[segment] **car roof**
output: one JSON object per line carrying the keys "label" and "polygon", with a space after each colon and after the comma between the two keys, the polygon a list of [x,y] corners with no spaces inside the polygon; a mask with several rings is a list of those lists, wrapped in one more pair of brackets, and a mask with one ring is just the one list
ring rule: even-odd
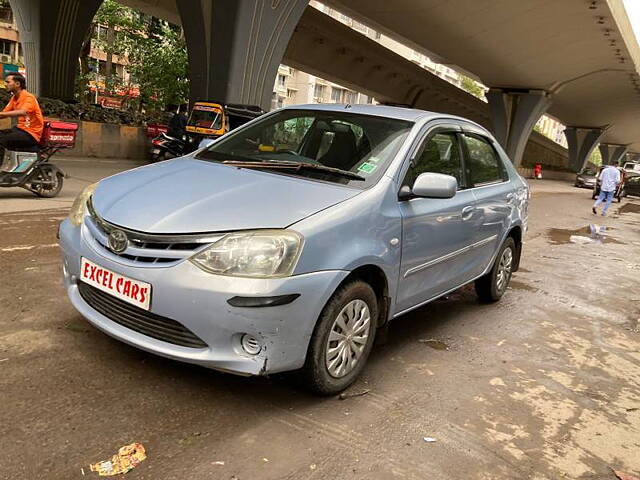
{"label": "car roof", "polygon": [[377,116],[415,122],[438,118],[448,118],[463,121],[478,126],[484,130],[485,128],[470,120],[465,118],[452,115],[434,112],[411,108],[385,105],[361,104],[303,104],[284,107],[283,110],[306,110],[329,111],[342,112],[347,111],[350,113]]}

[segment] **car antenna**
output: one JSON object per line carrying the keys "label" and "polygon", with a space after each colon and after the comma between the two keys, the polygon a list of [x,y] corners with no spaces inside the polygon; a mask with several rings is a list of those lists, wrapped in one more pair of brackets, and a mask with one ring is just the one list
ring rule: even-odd
{"label": "car antenna", "polygon": [[346,104],[345,107],[345,109],[349,109],[353,107],[352,106],[351,104]]}

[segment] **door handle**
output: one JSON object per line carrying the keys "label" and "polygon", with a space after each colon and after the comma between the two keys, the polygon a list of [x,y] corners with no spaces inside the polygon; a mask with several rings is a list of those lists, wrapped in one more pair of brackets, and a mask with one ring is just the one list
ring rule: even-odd
{"label": "door handle", "polygon": [[465,221],[471,218],[476,208],[475,206],[467,206],[462,209],[461,214],[461,218],[464,222]]}

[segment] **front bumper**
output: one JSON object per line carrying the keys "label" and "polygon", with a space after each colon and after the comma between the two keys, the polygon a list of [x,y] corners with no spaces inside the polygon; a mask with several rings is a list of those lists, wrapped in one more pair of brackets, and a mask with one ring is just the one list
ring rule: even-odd
{"label": "front bumper", "polygon": [[[72,304],[89,322],[111,336],[136,347],[162,356],[215,369],[243,375],[262,375],[300,368],[304,363],[309,342],[318,317],[331,295],[349,273],[345,271],[323,271],[277,279],[253,279],[219,276],[204,272],[187,260],[167,267],[133,266],[116,261],[93,246],[86,236],[90,235],[85,226],[75,227],[66,219],[60,226],[60,243],[63,253],[64,284]],[[178,321],[190,330],[207,344],[207,348],[189,348],[162,341],[137,332],[111,320],[94,309],[82,298],[78,290],[81,256],[108,269],[152,285],[151,312]],[[233,307],[227,301],[234,297],[273,297],[292,294],[300,294],[293,302],[284,305],[256,308]],[[243,351],[240,340],[243,334],[249,334],[258,339],[262,347],[258,355],[249,355]]]}

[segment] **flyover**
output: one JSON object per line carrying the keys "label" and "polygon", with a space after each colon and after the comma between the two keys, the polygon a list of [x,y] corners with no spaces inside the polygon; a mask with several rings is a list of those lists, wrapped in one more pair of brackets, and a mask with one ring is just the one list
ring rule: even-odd
{"label": "flyover", "polygon": [[[284,62],[383,99],[467,116],[492,127],[495,134],[518,166],[535,122],[546,111],[566,124],[571,168],[580,169],[598,142],[609,161],[614,161],[629,151],[640,152],[640,127],[636,124],[640,107],[640,50],[620,0],[522,0],[515,2],[500,0],[453,1],[429,0],[398,0],[392,4],[383,0],[328,0],[331,5],[366,24],[490,85],[488,105],[448,85],[428,72],[400,61],[393,52],[382,52],[383,48],[361,35],[338,22],[328,22],[302,0],[124,0],[120,2],[183,25],[188,45],[194,95],[248,103],[267,104],[278,63]],[[40,56],[30,63],[40,62],[42,94],[51,90],[61,98],[68,94],[73,76],[67,58],[65,73],[48,59],[61,58],[54,50],[74,45],[90,12],[99,6],[100,0],[10,0],[17,11],[19,27],[32,29],[31,39],[41,46]],[[42,34],[46,25],[54,41],[47,45]],[[330,42],[329,50],[317,41]]]}
{"label": "flyover", "polygon": [[[397,40],[410,45],[441,63],[466,72],[493,88],[488,96],[496,133],[506,145],[520,142],[541,112],[548,112],[569,127],[567,133],[573,167],[578,168],[598,142],[624,147],[640,153],[640,49],[621,0],[520,0],[516,2],[496,0],[452,1],[428,0],[397,0],[392,3],[382,0],[327,0],[326,3]],[[527,103],[521,112],[518,103]]]}

